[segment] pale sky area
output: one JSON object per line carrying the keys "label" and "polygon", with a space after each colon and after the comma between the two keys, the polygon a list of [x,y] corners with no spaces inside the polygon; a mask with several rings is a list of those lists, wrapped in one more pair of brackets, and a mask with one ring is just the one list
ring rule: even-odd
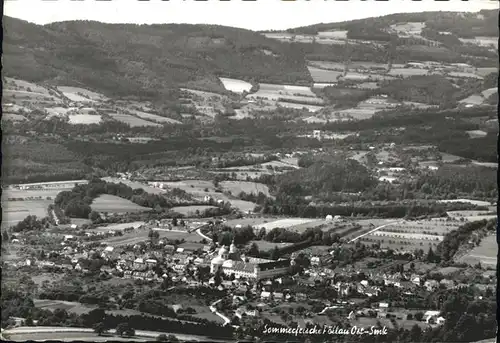
{"label": "pale sky area", "polygon": [[420,1],[402,0],[391,0],[382,2],[371,0],[364,1],[356,0],[345,1],[325,0],[298,0],[294,1],[268,0],[258,0],[254,2],[245,2],[241,0],[224,1],[214,0],[199,2],[192,0],[172,0],[168,1],[154,0],[147,1],[127,0],[97,1],[93,0],[4,0],[4,14],[8,16],[18,18],[39,24],[71,20],[90,20],[111,23],[157,24],[165,23],[214,24],[257,30],[278,30],[320,23],[336,22],[380,16],[396,13],[432,11],[453,11],[476,12],[482,9],[499,9],[499,0],[472,0],[468,1],[454,0],[445,1],[425,0]]}

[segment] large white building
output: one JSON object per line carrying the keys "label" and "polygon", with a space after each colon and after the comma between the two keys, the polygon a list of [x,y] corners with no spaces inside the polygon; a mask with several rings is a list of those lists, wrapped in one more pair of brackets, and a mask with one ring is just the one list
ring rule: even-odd
{"label": "large white building", "polygon": [[233,275],[237,278],[244,277],[244,278],[260,280],[261,279],[272,278],[281,275],[286,274],[290,265],[290,259],[281,259],[277,261],[257,258],[241,256],[233,241],[228,251],[227,247],[223,246],[220,249],[217,256],[211,261],[211,273],[213,274],[220,270],[227,275]]}

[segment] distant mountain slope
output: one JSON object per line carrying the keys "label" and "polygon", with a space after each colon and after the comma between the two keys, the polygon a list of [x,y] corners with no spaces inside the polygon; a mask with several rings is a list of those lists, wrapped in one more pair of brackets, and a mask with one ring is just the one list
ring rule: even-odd
{"label": "distant mountain slope", "polygon": [[477,13],[453,12],[432,12],[410,13],[401,13],[363,19],[334,23],[322,23],[308,26],[293,28],[286,31],[297,34],[317,34],[318,32],[334,30],[358,30],[363,29],[367,31],[375,29],[379,30],[383,30],[394,24],[409,22],[421,22],[426,24],[425,26],[434,30],[451,32],[456,35],[462,38],[471,38],[477,36],[498,36],[498,10],[484,10]]}
{"label": "distant mountain slope", "polygon": [[[453,63],[467,63],[480,67],[492,67],[498,65],[498,10],[485,10],[478,13],[450,12],[431,12],[394,14],[385,16],[335,23],[322,23],[308,26],[289,29],[277,40],[293,42],[304,51],[307,59],[316,60],[343,61],[345,53],[344,39],[348,38],[354,47],[350,53],[351,60],[383,62],[387,60],[389,49],[393,49],[393,63],[406,63],[410,61],[435,61]],[[271,38],[275,32],[262,32]]]}
{"label": "distant mountain slope", "polygon": [[308,83],[312,81],[306,67],[303,52],[291,45],[269,39],[255,32],[241,29],[218,26],[177,24],[164,25],[105,24],[96,22],[78,21],[55,23],[43,26],[4,16],[3,69],[4,75],[31,81],[89,87],[110,95],[154,95],[165,93],[168,89],[182,86],[222,92],[224,87],[216,76],[239,78],[251,81],[289,83]]}

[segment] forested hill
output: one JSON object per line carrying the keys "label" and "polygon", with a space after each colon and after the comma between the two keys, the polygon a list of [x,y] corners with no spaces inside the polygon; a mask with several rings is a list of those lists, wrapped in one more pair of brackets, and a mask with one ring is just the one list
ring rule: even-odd
{"label": "forested hill", "polygon": [[472,38],[476,36],[498,36],[498,10],[483,10],[478,13],[450,12],[440,12],[402,13],[392,14],[384,16],[334,23],[321,23],[308,26],[293,28],[286,31],[297,34],[317,34],[318,32],[334,30],[345,30],[353,32],[364,30],[369,31],[373,33],[377,30],[386,30],[392,25],[403,23],[423,23],[427,29],[438,31],[446,31],[461,38]]}
{"label": "forested hill", "polygon": [[186,87],[223,92],[223,87],[217,76],[232,77],[250,81],[307,84],[312,81],[307,70],[303,52],[292,45],[269,39],[253,31],[220,26],[176,24],[159,25],[111,24],[86,21],[72,21],[48,24],[43,26],[4,16],[3,75],[30,81],[89,87],[110,96],[137,95],[156,95],[171,88]]}

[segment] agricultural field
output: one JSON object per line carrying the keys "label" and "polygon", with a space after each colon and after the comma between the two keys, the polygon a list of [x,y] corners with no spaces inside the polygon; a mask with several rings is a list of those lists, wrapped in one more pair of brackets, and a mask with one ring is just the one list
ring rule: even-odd
{"label": "agricultural field", "polygon": [[113,119],[124,123],[130,125],[131,127],[148,126],[161,126],[160,124],[151,122],[126,114],[110,113],[112,114],[109,114]]}
{"label": "agricultural field", "polygon": [[76,102],[101,101],[105,101],[109,99],[103,95],[83,88],[77,87],[64,86],[60,86],[56,88],[61,92],[69,99]]}
{"label": "agricultural field", "polygon": [[187,217],[195,216],[196,212],[201,213],[205,210],[209,209],[218,208],[214,206],[179,206],[171,208],[171,210],[181,214]]}
{"label": "agricultural field", "polygon": [[51,107],[45,108],[45,111],[49,114],[47,118],[54,117],[62,117],[67,115],[67,113],[77,109],[78,108],[71,107],[67,108],[58,106],[54,107]]}
{"label": "agricultural field", "polygon": [[[148,239],[149,230],[143,229],[136,229],[129,233],[123,234],[123,236],[109,237],[102,241],[111,246],[115,246],[131,245],[150,240]],[[179,239],[179,240],[183,239],[188,242],[193,242],[198,243],[202,241],[202,237],[195,233],[191,233],[171,230],[165,229],[158,230],[160,239],[164,238],[174,240]]]}
{"label": "agricultural field", "polygon": [[476,265],[479,261],[483,266],[496,267],[497,259],[498,247],[495,234],[493,234],[483,238],[479,246],[476,247],[467,254],[459,259],[459,262],[463,262],[472,265]]}
{"label": "agricultural field", "polygon": [[442,241],[444,238],[444,236],[413,233],[387,232],[389,231],[379,230],[370,235],[375,236],[386,237],[390,239],[393,238],[402,238],[410,240],[431,241]]}
{"label": "agricultural field", "polygon": [[448,74],[450,77],[461,78],[470,78],[479,79],[483,79],[483,77],[473,73],[461,72],[451,72]]}
{"label": "agricultural field", "polygon": [[233,181],[223,181],[218,184],[222,187],[223,191],[227,191],[234,195],[237,195],[242,192],[248,193],[252,193],[257,194],[261,192],[268,196],[269,196],[269,190],[267,185],[254,182],[238,181],[239,182]]}
{"label": "agricultural field", "polygon": [[486,67],[482,68],[477,68],[476,73],[479,76],[483,77],[491,73],[496,73],[498,72],[498,68],[492,67]]}
{"label": "agricultural field", "polygon": [[371,118],[376,112],[380,111],[380,109],[368,107],[363,108],[357,107],[355,108],[351,108],[334,112],[333,115],[339,119],[342,118],[350,118],[358,120],[363,120]]}
{"label": "agricultural field", "polygon": [[490,88],[483,91],[481,93],[484,98],[487,98],[496,93],[498,93],[498,88],[496,87],[492,87],[494,88]]}
{"label": "agricultural field", "polygon": [[129,200],[121,198],[120,197],[106,194],[103,194],[96,198],[91,205],[92,210],[100,212],[112,212],[116,213],[131,212],[135,212],[150,211],[150,208],[140,206],[134,203]]}
{"label": "agricultural field", "polygon": [[37,189],[29,190],[7,189],[3,190],[2,195],[2,202],[11,199],[27,199],[25,200],[39,199],[40,197],[45,200],[51,200],[55,198],[57,194],[63,191],[71,190],[73,188],[62,188],[60,189]]}
{"label": "agricultural field", "polygon": [[472,139],[477,138],[481,138],[487,136],[487,132],[480,130],[472,130],[470,131],[466,131],[470,138]]}
{"label": "agricultural field", "polygon": [[21,90],[4,89],[3,92],[4,99],[8,99],[9,102],[20,103],[22,102],[24,104],[25,101],[33,103],[45,103],[43,104],[49,103],[53,104],[54,103],[61,103],[62,101],[56,97],[50,95]]}
{"label": "agricultural field", "polygon": [[469,199],[451,199],[449,200],[440,200],[437,202],[448,203],[468,203],[479,206],[491,206],[491,203],[486,201],[482,201]]}
{"label": "agricultural field", "polygon": [[232,92],[237,93],[250,92],[252,85],[251,83],[241,80],[229,78],[219,78],[220,80],[223,84],[225,89]]}
{"label": "agricultural field", "polygon": [[12,201],[2,201],[2,222],[1,224],[2,228],[9,227],[15,225],[26,218],[27,216],[32,215],[36,216],[40,218],[47,216],[47,209],[48,205],[52,203],[52,200],[45,200],[34,200]]}
{"label": "agricultural field", "polygon": [[41,332],[33,333],[13,333],[15,334],[9,332],[9,339],[15,342],[40,341],[56,341],[69,342],[73,341],[94,342],[102,342],[115,341],[132,342],[137,341],[142,342],[146,342],[149,340],[145,338],[132,337],[130,338],[115,336],[99,336],[93,332],[47,332],[39,333]]}
{"label": "agricultural field", "polygon": [[407,78],[413,76],[417,76],[428,75],[429,71],[425,69],[411,68],[400,68],[394,69],[394,68],[390,70],[388,74],[394,76],[399,76],[401,75],[402,77]]}
{"label": "agricultural field", "polygon": [[137,222],[124,223],[112,224],[105,226],[100,226],[93,230],[96,231],[106,231],[104,232],[113,231],[121,231],[125,229],[125,228],[134,227],[132,228],[137,229],[141,226],[145,224],[145,223],[141,221],[137,221]]}
{"label": "agricultural field", "polygon": [[36,93],[44,94],[46,95],[50,95],[50,93],[48,89],[39,85],[26,81],[9,77],[5,77],[4,79],[5,83],[3,84],[4,88],[8,87],[14,89],[25,89],[27,90],[29,88],[31,92]]}
{"label": "agricultural field", "polygon": [[25,119],[27,118],[22,115],[13,113],[3,112],[2,115],[1,119],[5,121],[22,121],[27,120]]}
{"label": "agricultural field", "polygon": [[277,100],[281,99],[299,102],[311,105],[319,105],[323,104],[323,100],[319,98],[313,93],[309,87],[297,86],[271,84],[261,83],[259,89],[256,93],[248,95],[248,98],[252,98],[256,99],[261,98],[277,101]]}
{"label": "agricultural field", "polygon": [[481,105],[486,100],[483,96],[478,94],[475,94],[459,101],[459,103],[464,104],[477,105]]}
{"label": "agricultural field", "polygon": [[34,303],[35,307],[48,310],[63,309],[69,312],[75,313],[80,315],[89,312],[93,309],[97,307],[76,302],[63,301],[59,300],[34,299]]}
{"label": "agricultural field", "polygon": [[335,71],[322,69],[314,67],[308,66],[308,69],[315,83],[322,83],[337,82],[338,78],[344,74],[340,71]]}
{"label": "agricultural field", "polygon": [[316,219],[302,218],[288,218],[284,219],[280,219],[273,221],[265,223],[254,225],[255,230],[260,230],[263,228],[268,232],[275,228],[284,228],[293,230],[295,227],[300,225],[317,221]]}
{"label": "agricultural field", "polygon": [[327,87],[333,87],[337,85],[337,83],[329,82],[331,83],[325,82],[326,83],[318,82],[320,83],[315,83],[313,84],[313,88],[317,89],[321,89]]}
{"label": "agricultural field", "polygon": [[321,37],[333,38],[338,39],[345,39],[347,36],[347,32],[349,31],[343,30],[334,30],[330,31],[324,31],[318,32],[318,36]]}
{"label": "agricultural field", "polygon": [[305,109],[309,112],[317,112],[324,108],[323,107],[315,105],[298,104],[294,103],[279,101],[281,102],[277,102],[277,105],[281,107],[288,108],[296,109],[300,110]]}
{"label": "agricultural field", "polygon": [[102,120],[101,116],[100,115],[82,114],[70,114],[72,115],[68,115],[69,119],[69,123],[74,124],[99,124]]}
{"label": "agricultural field", "polygon": [[131,109],[127,110],[138,117],[148,121],[152,121],[164,124],[166,123],[171,124],[178,124],[182,123],[180,121],[169,118],[164,117],[157,115],[136,110],[129,110]]}
{"label": "agricultural field", "polygon": [[491,47],[498,48],[498,37],[490,37],[478,36],[474,38],[459,38],[459,40],[463,43],[476,45],[484,47]]}

